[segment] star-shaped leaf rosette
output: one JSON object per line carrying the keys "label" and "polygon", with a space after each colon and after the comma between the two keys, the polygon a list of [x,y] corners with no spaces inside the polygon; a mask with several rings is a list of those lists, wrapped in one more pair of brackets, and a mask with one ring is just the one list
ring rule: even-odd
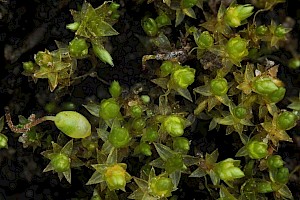
{"label": "star-shaped leaf rosette", "polygon": [[52,142],[52,150],[48,150],[41,153],[43,156],[51,160],[50,162],[43,171],[44,172],[52,171],[58,173],[58,176],[60,180],[64,177],[65,177],[67,181],[71,184],[71,168],[79,167],[84,165],[84,163],[76,157],[75,153],[73,150],[73,140],[71,140],[68,142],[62,147],[56,143]]}

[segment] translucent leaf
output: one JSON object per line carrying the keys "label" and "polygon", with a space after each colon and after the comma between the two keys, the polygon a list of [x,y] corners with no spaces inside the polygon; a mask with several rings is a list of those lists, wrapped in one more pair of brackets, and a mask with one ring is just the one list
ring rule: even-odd
{"label": "translucent leaf", "polygon": [[229,116],[227,116],[223,118],[215,118],[213,119],[217,122],[216,123],[224,125],[233,125],[234,123],[233,118],[230,114]]}
{"label": "translucent leaf", "polygon": [[61,153],[66,155],[69,156],[71,155],[73,148],[73,140],[70,140],[69,142],[65,144],[65,146],[61,149]]}
{"label": "translucent leaf", "polygon": [[170,179],[171,178],[173,185],[174,185],[173,190],[176,190],[180,180],[181,176],[181,172],[178,170],[174,172],[169,175]]}
{"label": "translucent leaf", "polygon": [[109,132],[108,131],[107,132],[105,128],[105,130],[99,128],[95,129],[97,130],[97,133],[99,137],[100,137],[102,141],[106,142],[108,140],[108,136]]}
{"label": "translucent leaf", "polygon": [[96,170],[86,184],[87,185],[97,184],[103,182],[104,180],[102,174],[97,171]]}
{"label": "translucent leaf", "polygon": [[165,161],[167,161],[167,160],[175,155],[175,152],[174,152],[168,147],[162,144],[158,143],[154,143],[154,145],[160,157],[161,158]]}
{"label": "translucent leaf", "polygon": [[202,169],[200,167],[198,168],[193,172],[192,173],[189,177],[193,177],[198,178],[202,177],[206,175],[206,172]]}
{"label": "translucent leaf", "polygon": [[83,105],[83,107],[85,107],[93,116],[100,117],[99,114],[100,108],[99,104],[93,103],[88,103],[87,105]]}
{"label": "translucent leaf", "polygon": [[164,3],[170,7],[171,3],[171,0],[163,0]]}
{"label": "translucent leaf", "polygon": [[298,102],[293,102],[287,106],[289,108],[295,110],[300,111],[300,101]]}
{"label": "translucent leaf", "polygon": [[180,95],[185,98],[192,102],[193,102],[191,95],[188,89],[185,89],[179,88],[175,90],[180,94],[178,95]]}
{"label": "translucent leaf", "polygon": [[120,34],[111,26],[111,25],[104,21],[102,21],[98,18],[95,19],[91,20],[90,20],[87,25],[87,28],[93,36],[97,37],[112,36]]}
{"label": "translucent leaf", "polygon": [[193,89],[194,91],[195,92],[203,95],[204,96],[210,96],[213,94],[210,92],[210,88],[207,86],[200,86],[198,87]]}
{"label": "translucent leaf", "polygon": [[71,170],[69,167],[68,171],[64,172],[63,171],[63,175],[70,184],[71,184]]}
{"label": "translucent leaf", "polygon": [[249,141],[249,137],[246,135],[242,133],[240,134],[239,135],[241,140],[244,145]]}
{"label": "translucent leaf", "polygon": [[214,185],[218,185],[220,181],[220,179],[216,173],[212,170],[210,170],[209,173],[209,175],[213,184]]}
{"label": "translucent leaf", "polygon": [[196,115],[199,115],[200,113],[204,111],[204,110],[207,106],[207,100],[203,100],[205,101],[200,102],[197,107],[194,111],[195,116]]}
{"label": "translucent leaf", "polygon": [[249,126],[254,126],[254,124],[248,119],[241,119],[240,122],[242,125]]}
{"label": "translucent leaf", "polygon": [[248,152],[246,146],[243,146],[243,147],[239,149],[240,150],[236,153],[235,157],[240,157],[249,155],[248,154]]}
{"label": "translucent leaf", "polygon": [[43,171],[44,172],[46,172],[54,170],[53,166],[49,163]]}
{"label": "translucent leaf", "polygon": [[225,188],[222,184],[221,186],[220,191],[220,198],[226,200],[238,200],[231,194],[230,193],[226,188],[226,186]]}
{"label": "translucent leaf", "polygon": [[185,15],[184,14],[181,10],[176,10],[176,14],[175,25],[176,28],[183,20]]}
{"label": "translucent leaf", "polygon": [[113,164],[117,163],[117,157],[118,153],[117,155],[117,149],[116,148],[112,148],[107,158],[107,159],[106,163],[109,164]]}
{"label": "translucent leaf", "polygon": [[210,123],[209,126],[209,131],[214,130],[212,129],[216,128],[217,124],[218,124],[215,119],[216,118],[213,118]]}
{"label": "translucent leaf", "polygon": [[156,78],[158,79],[153,79],[150,81],[156,84],[160,87],[164,89],[167,89],[167,85],[169,80],[166,78]]}
{"label": "translucent leaf", "polygon": [[55,153],[59,153],[61,151],[62,147],[56,143],[52,141],[52,146],[54,154]]}
{"label": "translucent leaf", "polygon": [[3,115],[0,119],[0,133],[3,129],[4,125],[4,117]]}
{"label": "translucent leaf", "polygon": [[284,198],[293,200],[294,199],[292,193],[286,185],[283,185],[278,191],[279,194]]}
{"label": "translucent leaf", "polygon": [[187,8],[182,10],[184,14],[192,18],[196,19],[196,15],[193,9],[191,8]]}
{"label": "translucent leaf", "polygon": [[72,156],[71,164],[71,168],[74,168],[83,166],[85,163],[76,157],[73,158]]}
{"label": "translucent leaf", "polygon": [[211,111],[212,109],[213,108],[217,105],[221,104],[220,103],[218,99],[214,97],[212,97],[208,99],[208,104],[207,111]]}
{"label": "translucent leaf", "polygon": [[183,161],[186,166],[191,166],[199,163],[199,158],[197,157],[192,156],[188,155],[183,155],[182,158],[183,156]]}
{"label": "translucent leaf", "polygon": [[147,192],[148,188],[148,182],[142,179],[135,177],[133,177],[133,178],[135,182],[142,191],[143,193]]}
{"label": "translucent leaf", "polygon": [[102,146],[101,151],[106,154],[109,154],[112,148],[114,148],[110,142],[108,141],[106,141]]}
{"label": "translucent leaf", "polygon": [[165,34],[161,33],[156,37],[155,38],[151,38],[151,42],[160,49],[171,50],[171,44],[169,40]]}
{"label": "translucent leaf", "polygon": [[210,154],[206,153],[205,158],[205,159],[208,164],[212,164],[216,163],[219,156],[219,153],[217,148],[216,150],[215,150]]}
{"label": "translucent leaf", "polygon": [[269,112],[272,116],[277,113],[279,112],[279,110],[276,105],[275,103],[270,103],[272,104],[267,104],[267,108]]}
{"label": "translucent leaf", "polygon": [[102,152],[100,150],[96,149],[97,155],[97,163],[100,164],[104,164],[106,162],[107,156],[108,155],[106,155]]}
{"label": "translucent leaf", "polygon": [[149,163],[149,165],[153,166],[154,167],[160,168],[164,168],[164,164],[165,164],[164,160],[162,158],[158,158],[154,160]]}

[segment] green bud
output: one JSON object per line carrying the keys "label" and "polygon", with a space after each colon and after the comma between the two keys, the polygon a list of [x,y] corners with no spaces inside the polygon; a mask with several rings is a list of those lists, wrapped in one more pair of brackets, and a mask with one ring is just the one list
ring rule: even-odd
{"label": "green bud", "polygon": [[233,114],[236,118],[240,119],[244,119],[247,115],[247,110],[246,108],[241,106],[238,106],[233,109]]}
{"label": "green bud", "polygon": [[133,105],[135,106],[130,107],[130,112],[132,117],[136,118],[141,117],[141,116],[143,112],[142,108],[140,107],[142,106],[137,105]]}
{"label": "green bud", "polygon": [[145,132],[142,137],[142,141],[148,142],[152,143],[150,142],[156,142],[154,141],[158,140],[159,136],[157,131],[157,127],[156,125],[152,125],[152,126],[147,127]]}
{"label": "green bud", "polygon": [[144,104],[148,104],[149,103],[151,99],[150,100],[150,96],[146,95],[142,95],[140,96],[142,101],[143,101]]}
{"label": "green bud", "polygon": [[169,17],[164,13],[161,13],[155,20],[157,24],[158,28],[169,25],[171,25],[171,21]]}
{"label": "green bud", "polygon": [[257,141],[252,141],[248,143],[246,149],[247,147],[247,150],[251,159],[260,159],[266,157],[268,153],[268,145],[266,143]]}
{"label": "green bud", "polygon": [[289,68],[294,69],[298,69],[300,66],[300,59],[298,58],[293,58],[289,60],[288,64]]}
{"label": "green bud", "polygon": [[271,155],[273,156],[269,156],[267,160],[267,165],[269,168],[274,169],[283,167],[284,162],[283,161],[281,157],[282,156],[276,155]]}
{"label": "green bud", "polygon": [[120,4],[116,3],[117,2],[112,2],[109,6],[110,10],[115,11],[120,7]]}
{"label": "green bud", "polygon": [[170,81],[176,85],[177,86],[181,88],[185,89],[194,82],[195,76],[196,69],[195,71],[195,69],[186,67],[186,68],[179,69],[173,72],[171,75]]}
{"label": "green bud", "polygon": [[172,196],[171,191],[172,193],[173,187],[173,183],[171,179],[166,177],[155,177],[151,179],[149,184],[150,188],[150,194],[152,194],[154,196],[166,198],[167,197]]}
{"label": "green bud", "polygon": [[146,156],[151,156],[152,154],[151,150],[151,146],[149,144],[145,143],[140,143],[135,149],[135,153],[140,153]]}
{"label": "green bud", "polygon": [[257,187],[256,188],[258,193],[268,193],[273,192],[272,185],[272,183],[267,181],[263,181],[255,183],[257,184]]}
{"label": "green bud", "polygon": [[54,118],[54,122],[57,128],[63,132],[63,133],[72,138],[83,138],[87,137],[92,134],[91,133],[91,125],[87,119],[84,116],[77,112],[73,111],[62,111],[57,114]]}
{"label": "green bud", "polygon": [[266,35],[267,31],[268,31],[268,27],[265,26],[265,25],[261,25],[256,28],[256,33],[258,36],[262,36]]}
{"label": "green bud", "polygon": [[230,59],[236,62],[240,62],[242,59],[248,55],[248,48],[247,50],[248,41],[244,39],[243,39],[239,36],[232,38],[227,42],[225,49],[226,47],[226,51]]}
{"label": "green bud", "polygon": [[99,112],[99,116],[105,120],[113,119],[117,117],[121,116],[120,110],[120,106],[119,105],[114,99],[110,98],[111,99],[106,99],[101,101],[100,106]]}
{"label": "green bud", "polygon": [[67,23],[66,28],[73,31],[79,30],[78,29],[80,25],[80,23],[79,22],[76,22],[68,24]]}
{"label": "green bud", "polygon": [[215,172],[219,175],[220,179],[221,179],[225,181],[230,181],[239,178],[241,178],[245,176],[242,170],[241,169],[236,166],[238,166],[240,161],[234,160],[232,158],[228,158],[228,159],[222,161],[218,163],[217,164],[215,167]]}
{"label": "green bud", "polygon": [[109,52],[104,48],[94,44],[91,46],[93,46],[93,50],[95,54],[102,62],[107,63],[112,66],[114,66],[112,57],[111,56]]}
{"label": "green bud", "polygon": [[291,31],[291,29],[283,27],[282,25],[278,25],[276,28],[274,33],[275,35],[276,36],[281,38],[285,36],[287,33]]}
{"label": "green bud", "polygon": [[117,164],[114,165],[110,167],[108,167],[104,175],[105,180],[109,189],[112,190],[125,189],[126,181],[126,170],[119,165]]}
{"label": "green bud", "polygon": [[23,68],[25,71],[26,72],[30,73],[34,72],[34,63],[31,61],[27,61],[29,62],[23,62]]}
{"label": "green bud", "polygon": [[109,92],[113,98],[119,97],[122,91],[122,89],[119,83],[119,82],[114,80],[111,84],[109,88]]}
{"label": "green bud", "polygon": [[271,94],[277,90],[278,90],[278,88],[274,82],[269,78],[260,78],[254,81],[254,88],[255,92],[259,93],[257,94],[267,95]]}
{"label": "green bud", "polygon": [[165,77],[172,73],[173,69],[174,69],[173,62],[169,61],[164,61],[160,67],[160,69],[161,77]]}
{"label": "green bud", "polygon": [[292,128],[296,125],[297,120],[297,116],[294,113],[287,111],[282,113],[277,117],[276,122],[276,127],[281,130],[288,130]]}
{"label": "green bud", "polygon": [[147,35],[152,37],[157,35],[158,31],[158,27],[156,21],[152,18],[147,18],[143,20],[142,21],[142,26],[144,30]]}
{"label": "green bud", "polygon": [[55,102],[51,102],[47,103],[44,107],[45,111],[48,113],[55,113],[55,112],[57,108],[57,106]]}
{"label": "green bud", "polygon": [[111,18],[116,20],[119,19],[120,15],[118,12],[113,12],[111,16]]}
{"label": "green bud", "polygon": [[74,38],[69,44],[69,49],[71,56],[75,57],[79,57],[80,58],[86,56],[88,53],[88,44],[87,44],[85,39],[81,38]]}
{"label": "green bud", "polygon": [[178,116],[174,115],[169,115],[171,116],[166,117],[162,125],[164,129],[167,133],[173,137],[175,137],[182,136],[184,132],[185,124],[185,123],[184,119]]}
{"label": "green bud", "polygon": [[252,5],[248,4],[244,5],[235,5],[228,7],[225,13],[225,17],[224,18],[226,23],[231,27],[237,27],[243,24],[245,20],[253,14],[253,12],[252,12],[254,8]]}
{"label": "green bud", "polygon": [[194,35],[194,39],[197,45],[200,49],[207,49],[214,45],[214,39],[208,31],[205,31],[200,34],[200,35],[196,33]]}
{"label": "green bud", "polygon": [[283,184],[286,184],[288,182],[289,178],[289,172],[288,168],[284,167],[280,167],[282,168],[279,168],[274,178],[276,182]]}
{"label": "green bud", "polygon": [[131,123],[133,129],[137,131],[143,130],[146,125],[146,120],[142,118],[136,118],[132,121],[132,125]]}
{"label": "green bud", "polygon": [[65,172],[69,170],[70,168],[70,159],[67,155],[59,153],[59,154],[56,155],[52,158],[50,163],[56,172]]}
{"label": "green bud", "polygon": [[128,129],[127,129],[124,127],[116,127],[112,129],[108,136],[108,141],[116,148],[121,148],[127,146],[131,139]]}
{"label": "green bud", "polygon": [[0,149],[4,148],[8,148],[8,139],[6,135],[5,137],[5,135],[0,133]]}
{"label": "green bud", "polygon": [[186,154],[190,149],[190,143],[188,139],[184,137],[176,137],[174,138],[173,139],[173,149],[178,152],[180,152],[184,154]]}
{"label": "green bud", "polygon": [[274,92],[268,95],[267,94],[267,99],[272,103],[276,103],[280,101],[284,98],[286,91],[287,90],[283,87],[279,87],[278,90],[277,90]]}
{"label": "green bud", "polygon": [[72,111],[76,110],[76,106],[77,107],[75,103],[71,102],[63,102],[61,108],[62,106],[63,110],[67,110],[71,111],[74,110]]}
{"label": "green bud", "polygon": [[45,52],[39,51],[34,57],[35,61],[39,66],[43,67],[47,67],[52,66],[53,61],[52,54],[51,56],[50,52],[46,51]]}
{"label": "green bud", "polygon": [[224,78],[218,78],[211,80],[210,85],[210,89],[213,94],[217,96],[222,96],[226,94],[228,90],[228,84],[226,79]]}
{"label": "green bud", "polygon": [[199,0],[181,0],[181,6],[183,9],[190,8],[196,5],[198,1]]}
{"label": "green bud", "polygon": [[167,171],[168,174],[170,174],[178,170],[182,170],[186,169],[186,166],[184,165],[182,156],[179,154],[175,154],[166,161],[164,166],[166,171]]}

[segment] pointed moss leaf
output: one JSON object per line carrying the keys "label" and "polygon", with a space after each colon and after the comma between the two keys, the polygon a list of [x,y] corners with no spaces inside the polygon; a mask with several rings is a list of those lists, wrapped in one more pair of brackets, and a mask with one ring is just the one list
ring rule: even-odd
{"label": "pointed moss leaf", "polygon": [[86,105],[83,105],[83,107],[85,107],[93,116],[100,117],[99,114],[100,107],[99,104],[94,103],[90,103]]}
{"label": "pointed moss leaf", "polygon": [[220,199],[225,200],[237,200],[227,189],[227,188],[222,185],[221,184],[220,193]]}
{"label": "pointed moss leaf", "polygon": [[144,193],[140,188],[136,190],[130,194],[127,198],[130,199],[139,199],[139,200],[144,198],[145,193]]}
{"label": "pointed moss leaf", "polygon": [[97,153],[97,163],[100,164],[104,164],[106,162],[107,156],[108,155],[106,155],[101,151],[97,149],[96,151]]}
{"label": "pointed moss leaf", "polygon": [[294,110],[300,111],[300,101],[298,102],[294,102],[288,105],[287,107]]}
{"label": "pointed moss leaf", "polygon": [[248,119],[241,119],[240,122],[242,125],[249,126],[254,126],[254,124]]}
{"label": "pointed moss leaf", "polygon": [[209,87],[205,86],[200,86],[196,88],[194,88],[194,92],[198,93],[204,96],[211,96],[212,94],[210,91]]}
{"label": "pointed moss leaf", "polygon": [[179,94],[180,95],[190,101],[193,102],[192,97],[188,89],[178,88],[176,90]]}
{"label": "pointed moss leaf", "polygon": [[0,133],[3,129],[4,125],[4,117],[3,115],[0,119]]}
{"label": "pointed moss leaf", "polygon": [[143,192],[143,193],[147,192],[148,188],[148,182],[142,179],[135,177],[133,178],[135,182],[138,186]]}
{"label": "pointed moss leaf", "polygon": [[249,141],[249,137],[246,135],[242,133],[240,134],[239,135],[241,140],[244,145]]}
{"label": "pointed moss leaf", "polygon": [[183,20],[185,15],[184,14],[182,11],[183,10],[178,9],[177,11],[176,9],[176,13],[175,26],[176,28]]}
{"label": "pointed moss leaf", "polygon": [[196,19],[196,15],[193,9],[191,8],[187,8],[182,10],[184,14],[192,18]]}
{"label": "pointed moss leaf", "polygon": [[64,172],[63,171],[63,175],[69,183],[70,185],[71,183],[71,170],[69,167],[68,171]]}
{"label": "pointed moss leaf", "polygon": [[210,123],[209,126],[209,131],[214,130],[212,129],[216,128],[217,124],[218,124],[216,120],[214,119],[216,118],[213,118]]}
{"label": "pointed moss leaf", "polygon": [[75,168],[80,167],[85,165],[85,163],[76,157],[74,158],[73,159],[72,157],[71,168]]}
{"label": "pointed moss leaf", "polygon": [[202,169],[200,167],[198,168],[194,171],[192,173],[189,177],[193,177],[198,178],[202,177],[206,175],[206,172]]}
{"label": "pointed moss leaf", "polygon": [[166,78],[159,78],[155,79],[152,79],[151,82],[155,83],[155,84],[164,89],[167,89],[167,85],[169,80]]}
{"label": "pointed moss leaf", "polygon": [[183,155],[182,158],[183,156],[183,161],[186,166],[191,166],[199,163],[199,158],[193,156],[187,155]]}
{"label": "pointed moss leaf", "polygon": [[209,173],[210,178],[213,184],[214,185],[218,185],[220,181],[220,179],[216,173],[212,170],[210,170]]}
{"label": "pointed moss leaf", "polygon": [[165,162],[162,158],[158,158],[154,160],[149,163],[149,165],[150,165],[154,167],[160,168],[164,168],[164,164]]}
{"label": "pointed moss leaf", "polygon": [[60,181],[61,181],[64,176],[63,173],[58,173],[58,177]]}
{"label": "pointed moss leaf", "polygon": [[161,33],[156,37],[155,38],[151,38],[151,42],[156,46],[161,49],[171,50],[171,44],[169,40],[165,34]]}
{"label": "pointed moss leaf", "polygon": [[[149,174],[149,180],[150,180],[154,177],[156,176],[155,171],[155,170],[152,166]],[[159,159],[160,159],[160,158],[159,157]]]}
{"label": "pointed moss leaf", "polygon": [[243,146],[243,147],[239,149],[240,150],[236,153],[235,157],[240,157],[249,155],[248,154],[248,152],[246,146]]}
{"label": "pointed moss leaf", "polygon": [[44,172],[46,172],[54,170],[53,166],[49,163],[43,171]]}
{"label": "pointed moss leaf", "polygon": [[47,150],[42,152],[41,151],[41,155],[42,155],[47,158],[51,160],[51,158],[52,158],[54,153],[53,152],[52,150]]}
{"label": "pointed moss leaf", "polygon": [[87,28],[93,36],[98,37],[111,36],[120,34],[111,26],[111,25],[106,22],[101,20],[102,19],[97,18],[88,22],[87,27]]}
{"label": "pointed moss leaf", "polygon": [[294,199],[292,193],[289,188],[285,185],[284,185],[277,191],[284,199],[288,199],[292,200]]}
{"label": "pointed moss leaf", "polygon": [[170,179],[171,178],[173,185],[173,190],[176,190],[180,180],[181,176],[181,172],[178,170],[174,172],[169,175]]}
{"label": "pointed moss leaf", "polygon": [[171,0],[163,0],[164,3],[170,7],[171,5]]}
{"label": "pointed moss leaf", "polygon": [[117,163],[117,157],[118,153],[117,155],[117,149],[116,148],[112,148],[107,158],[107,159],[106,163],[109,164],[113,164]]}
{"label": "pointed moss leaf", "polygon": [[73,140],[71,140],[66,144],[65,145],[61,150],[61,153],[66,155],[69,156],[71,155],[73,148]]}
{"label": "pointed moss leaf", "polygon": [[105,143],[108,139],[108,136],[109,132],[105,130],[98,128],[97,130],[96,128],[98,136],[102,139],[100,140],[103,140]]}
{"label": "pointed moss leaf", "polygon": [[52,146],[54,154],[55,153],[59,153],[61,151],[62,147],[56,143],[52,141]]}
{"label": "pointed moss leaf", "polygon": [[233,125],[234,123],[232,115],[228,115],[230,116],[227,116],[223,118],[215,118],[213,119],[217,122],[216,123],[224,125]]}
{"label": "pointed moss leaf", "polygon": [[165,161],[166,161],[172,157],[174,156],[175,152],[174,152],[168,147],[162,144],[158,143],[154,143],[154,145],[160,157],[161,158]]}
{"label": "pointed moss leaf", "polygon": [[102,146],[101,151],[106,154],[109,154],[112,148],[114,148],[110,142],[108,141],[106,141]]}
{"label": "pointed moss leaf", "polygon": [[219,153],[217,148],[216,150],[215,150],[210,154],[206,153],[205,159],[207,163],[212,164],[216,163],[219,156]]}
{"label": "pointed moss leaf", "polygon": [[103,182],[104,180],[103,175],[97,171],[96,170],[86,184],[87,185],[97,184]]}

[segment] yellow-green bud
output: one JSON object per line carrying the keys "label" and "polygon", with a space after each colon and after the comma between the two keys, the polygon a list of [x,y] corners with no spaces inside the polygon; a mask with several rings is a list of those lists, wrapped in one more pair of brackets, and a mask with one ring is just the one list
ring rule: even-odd
{"label": "yellow-green bud", "polygon": [[288,32],[290,32],[291,29],[286,28],[281,25],[278,25],[275,30],[274,32],[275,36],[279,37],[280,38],[284,37]]}
{"label": "yellow-green bud", "polygon": [[173,148],[174,150],[182,153],[185,154],[189,151],[190,147],[190,143],[188,139],[184,137],[176,137],[174,138],[173,139]]}
{"label": "yellow-green bud", "polygon": [[164,61],[160,67],[160,75],[161,77],[165,77],[172,73],[173,69],[174,69],[173,62],[169,61]]}
{"label": "yellow-green bud", "polygon": [[159,15],[155,20],[157,24],[158,28],[168,25],[171,25],[171,21],[169,17],[164,13],[163,13]]}
{"label": "yellow-green bud", "polygon": [[23,62],[23,68],[25,71],[26,72],[30,73],[34,72],[34,63],[31,61],[27,61],[29,62]]}
{"label": "yellow-green bud", "polygon": [[140,117],[141,118],[136,118],[132,121],[132,125],[131,123],[133,129],[137,131],[143,130],[146,125],[146,120]]}
{"label": "yellow-green bud", "polygon": [[173,137],[175,137],[182,136],[184,132],[185,124],[185,123],[184,119],[178,116],[174,115],[169,115],[171,116],[166,117],[162,125],[164,129],[167,133]]}
{"label": "yellow-green bud", "polygon": [[79,30],[78,29],[80,25],[80,23],[79,22],[76,22],[68,24],[67,23],[66,28],[73,31]]}
{"label": "yellow-green bud", "polygon": [[241,106],[238,106],[233,109],[233,114],[236,118],[241,119],[245,118],[247,115],[247,110],[246,108]]}
{"label": "yellow-green bud", "polygon": [[139,144],[135,149],[135,153],[140,153],[146,156],[151,156],[152,154],[151,150],[151,146],[148,144],[143,142]]}
{"label": "yellow-green bud", "polygon": [[263,182],[259,182],[258,181],[257,186],[256,188],[258,193],[268,193],[273,192],[272,185],[272,183],[267,181],[261,181]]}
{"label": "yellow-green bud", "polygon": [[171,79],[169,80],[177,86],[181,88],[185,89],[194,82],[195,76],[195,74],[196,70],[192,68],[184,68],[174,71],[171,75]]}
{"label": "yellow-green bud", "polygon": [[267,94],[267,99],[272,103],[276,103],[280,101],[284,98],[286,91],[287,90],[283,87],[279,87],[276,91],[268,95]]}
{"label": "yellow-green bud", "polygon": [[224,78],[218,78],[211,80],[210,85],[210,89],[213,94],[217,96],[222,96],[226,94],[228,90],[228,84],[226,79]]}
{"label": "yellow-green bud", "polygon": [[194,38],[197,45],[200,49],[207,49],[214,45],[214,39],[208,31],[205,31],[200,34],[200,35],[196,33],[194,33]]}
{"label": "yellow-green bud", "polygon": [[94,44],[91,46],[93,46],[93,50],[95,54],[102,62],[107,63],[112,66],[114,66],[112,57],[111,56],[109,52],[104,48]]}
{"label": "yellow-green bud", "polygon": [[159,137],[159,135],[157,131],[157,126],[155,125],[151,125],[153,126],[150,126],[146,128],[146,132],[144,133],[142,137],[142,141],[149,142],[155,142]]}
{"label": "yellow-green bud", "polygon": [[170,174],[178,170],[182,170],[187,168],[186,167],[184,164],[182,156],[180,154],[176,154],[171,157],[166,160],[164,167],[167,173]]}
{"label": "yellow-green bud", "polygon": [[50,163],[56,172],[64,172],[70,169],[70,159],[67,155],[59,153],[59,154],[56,155],[52,158]]}
{"label": "yellow-green bud", "polygon": [[126,170],[119,165],[117,164],[114,165],[110,167],[108,167],[104,175],[105,180],[109,189],[112,190],[125,189],[126,181]]}
{"label": "yellow-green bud", "polygon": [[88,44],[87,44],[85,39],[81,38],[74,38],[69,44],[69,51],[71,55],[71,56],[80,58],[86,56],[88,53]]}
{"label": "yellow-green bud", "polygon": [[106,99],[102,101],[101,100],[99,112],[99,116],[105,120],[113,119],[119,117],[121,115],[120,111],[120,107],[119,105],[114,99],[110,98],[111,99]]}
{"label": "yellow-green bud", "polygon": [[245,4],[247,5],[235,5],[228,7],[225,13],[225,17],[224,18],[226,23],[230,26],[235,28],[243,24],[245,20],[253,14],[252,10],[253,12],[254,7],[249,4]]}
{"label": "yellow-green bud", "polygon": [[257,141],[252,141],[248,143],[246,148],[247,148],[248,153],[251,159],[260,159],[266,157],[268,153],[268,145],[266,143]]}
{"label": "yellow-green bud", "polygon": [[43,67],[47,67],[52,66],[53,59],[51,54],[49,53],[51,52],[45,51],[46,52],[39,51],[34,57],[35,61],[39,66]]}
{"label": "yellow-green bud", "polygon": [[149,103],[151,99],[150,100],[150,96],[146,95],[141,95],[141,100],[142,100],[144,104],[148,104]]}
{"label": "yellow-green bud", "polygon": [[282,156],[276,155],[271,155],[273,156],[269,156],[267,160],[267,165],[269,168],[274,169],[283,167],[284,162],[283,161],[281,157]]}
{"label": "yellow-green bud", "polygon": [[296,125],[297,120],[297,116],[294,113],[286,111],[286,112],[281,113],[277,118],[276,121],[276,127],[281,130],[288,130],[292,128]]}
{"label": "yellow-green bud", "polygon": [[116,127],[112,129],[108,136],[108,141],[116,148],[121,148],[127,146],[131,139],[128,129],[124,127]]}
{"label": "yellow-green bud", "polygon": [[254,81],[254,88],[255,92],[259,93],[257,94],[267,95],[271,94],[277,90],[278,90],[278,88],[274,82],[269,78],[260,78]]}
{"label": "yellow-green bud", "polygon": [[256,34],[259,36],[263,36],[267,33],[268,29],[265,25],[261,25],[257,27],[256,30]]}
{"label": "yellow-green bud", "polygon": [[6,135],[5,137],[5,135],[0,133],[0,149],[3,148],[8,148],[8,139]]}
{"label": "yellow-green bud", "polygon": [[173,184],[171,179],[166,177],[155,177],[151,179],[149,184],[150,186],[150,194],[154,195],[152,196],[163,197],[168,197],[172,195],[171,193],[173,189]]}
{"label": "yellow-green bud", "polygon": [[114,80],[111,84],[109,88],[109,92],[113,98],[119,97],[122,91],[122,89],[119,83],[119,82]]}
{"label": "yellow-green bud", "polygon": [[147,35],[152,37],[157,35],[158,31],[158,27],[156,21],[152,18],[144,18],[146,19],[142,20],[142,27]]}
{"label": "yellow-green bud", "polygon": [[242,59],[248,55],[248,48],[247,50],[248,41],[244,39],[239,36],[232,38],[227,42],[226,47],[226,51],[230,59],[235,62],[239,62],[243,60]]}
{"label": "yellow-green bud", "polygon": [[278,169],[276,174],[274,178],[276,182],[283,184],[286,184],[288,182],[289,178],[289,172],[288,168],[284,167],[282,167]]}
{"label": "yellow-green bud", "polygon": [[229,158],[220,162],[215,166],[215,170],[218,175],[219,175],[220,179],[227,181],[231,181],[235,179],[244,177],[245,176],[243,172],[240,168],[236,167],[239,165],[239,161],[235,160],[231,159],[233,158]]}
{"label": "yellow-green bud", "polygon": [[298,69],[300,66],[300,59],[298,58],[293,58],[289,60],[288,64],[289,68],[294,69]]}

